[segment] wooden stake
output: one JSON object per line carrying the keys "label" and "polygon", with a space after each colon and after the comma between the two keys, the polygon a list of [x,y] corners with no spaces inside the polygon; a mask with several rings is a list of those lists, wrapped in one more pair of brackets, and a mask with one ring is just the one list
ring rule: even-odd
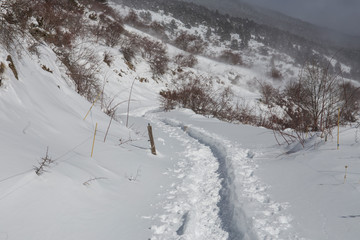
{"label": "wooden stake", "polygon": [[93,153],[95,141],[97,129],[98,123],[96,123],[96,125],[94,135],[93,142],[92,146],[91,157],[93,157]]}
{"label": "wooden stake", "polygon": [[93,107],[99,98],[101,93],[100,92],[94,101],[92,105],[88,111],[86,115],[83,120],[85,120]]}
{"label": "wooden stake", "polygon": [[345,166],[345,171],[344,180],[344,184],[345,184],[347,176],[347,172],[348,166]]}
{"label": "wooden stake", "polygon": [[154,140],[152,130],[152,128],[149,122],[148,127],[148,131],[151,147],[151,151],[153,155],[156,155],[156,150]]}
{"label": "wooden stake", "polygon": [[339,142],[339,131],[340,117],[340,109],[339,107],[338,114],[338,125],[337,140],[337,150],[339,150],[339,145],[340,147]]}

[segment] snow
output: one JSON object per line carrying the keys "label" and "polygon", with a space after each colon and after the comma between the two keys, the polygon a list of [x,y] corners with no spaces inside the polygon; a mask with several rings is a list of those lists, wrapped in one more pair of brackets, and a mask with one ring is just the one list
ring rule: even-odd
{"label": "snow", "polygon": [[[119,239],[150,239],[154,240],[187,239],[358,239],[360,232],[358,221],[359,214],[357,204],[360,199],[360,159],[359,150],[360,133],[358,125],[345,126],[340,129],[340,149],[337,151],[336,128],[327,142],[315,134],[308,137],[304,148],[298,144],[278,146],[271,130],[245,125],[228,123],[198,115],[189,110],[179,109],[169,112],[163,112],[159,109],[158,92],[172,79],[169,73],[160,79],[154,80],[147,64],[139,58],[135,60],[136,71],[129,70],[120,55],[113,49],[98,46],[97,51],[100,55],[106,51],[114,52],[113,66],[107,67],[103,63],[99,68],[99,75],[103,77],[106,96],[116,104],[120,103],[115,120],[111,125],[105,143],[104,138],[111,118],[101,111],[101,101],[97,102],[88,117],[83,120],[92,103],[75,93],[73,85],[52,50],[45,45],[40,47],[41,59],[26,53],[20,58],[13,55],[13,59],[19,74],[19,80],[15,79],[10,69],[6,68],[4,84],[0,89],[0,137],[1,149],[0,188],[0,239],[22,240]],[[253,58],[253,67],[232,66],[199,56],[199,63],[193,71],[204,76],[217,76],[220,80],[216,87],[231,85],[238,97],[244,98],[256,107],[257,91],[249,89],[247,83],[264,77],[264,65],[269,59],[262,60],[259,54]],[[50,158],[54,161],[41,176],[36,175],[34,169],[45,156],[48,147]],[[148,122],[152,125],[158,155],[152,155],[148,141],[147,128]],[[135,82],[130,105],[129,127],[125,126],[127,115],[127,100],[134,78]],[[174,56],[182,51],[169,45],[169,55]],[[91,152],[96,123],[98,124],[93,158]],[[4,62],[8,53],[1,48],[0,61]],[[126,30],[144,34],[127,25]],[[41,65],[47,66],[53,73],[42,70]],[[231,81],[239,75],[237,84],[233,85]],[[160,20],[160,15],[153,14],[153,19]],[[150,81],[146,82],[137,81],[143,77]]]}

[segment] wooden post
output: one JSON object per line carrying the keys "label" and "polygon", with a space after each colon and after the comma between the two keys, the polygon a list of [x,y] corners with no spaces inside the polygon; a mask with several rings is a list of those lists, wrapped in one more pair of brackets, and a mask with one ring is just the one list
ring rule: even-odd
{"label": "wooden post", "polygon": [[156,155],[156,150],[154,140],[152,130],[152,128],[149,122],[148,127],[148,131],[151,147],[151,151],[153,155]]}
{"label": "wooden post", "polygon": [[94,148],[95,140],[97,129],[98,123],[96,123],[96,125],[94,135],[93,142],[92,146],[91,157],[93,156],[93,152]]}

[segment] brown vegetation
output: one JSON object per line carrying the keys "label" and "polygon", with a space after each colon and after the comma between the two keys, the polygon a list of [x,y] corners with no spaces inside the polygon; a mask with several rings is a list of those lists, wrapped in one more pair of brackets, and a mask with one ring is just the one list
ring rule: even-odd
{"label": "brown vegetation", "polygon": [[193,55],[192,54],[188,55],[179,54],[175,56],[175,63],[179,65],[181,67],[189,67],[191,68],[195,66],[198,62],[197,58]]}
{"label": "brown vegetation", "polygon": [[213,80],[208,78],[199,77],[191,73],[181,73],[174,81],[174,88],[161,91],[160,93],[161,97],[161,102],[162,108],[166,111],[173,109],[176,107],[188,108],[192,110],[196,113],[217,118],[229,122],[246,122],[250,123],[255,121],[255,117],[251,115],[249,108],[244,104],[234,104],[233,101],[234,95],[230,88],[225,88],[219,91],[214,89],[212,84]]}
{"label": "brown vegetation", "polygon": [[[337,125],[339,108],[340,110],[341,123],[354,122],[360,111],[360,89],[356,87],[349,82],[341,82],[340,76],[329,72],[328,66],[320,66],[317,62],[306,64],[298,80],[289,83],[282,91],[278,91],[268,84],[261,84],[262,101],[269,106],[271,114],[267,121],[266,125],[280,133],[285,138],[290,140],[293,139],[304,141],[304,133],[310,131],[317,132],[321,132],[323,136],[331,135],[333,128]],[[282,131],[288,128],[295,130],[294,135],[286,134]],[[282,112],[273,112],[273,106],[279,106]]]}
{"label": "brown vegetation", "polygon": [[181,32],[177,37],[174,42],[175,45],[181,49],[188,52],[192,54],[198,54],[203,53],[208,44],[199,36],[191,34],[185,32]]}

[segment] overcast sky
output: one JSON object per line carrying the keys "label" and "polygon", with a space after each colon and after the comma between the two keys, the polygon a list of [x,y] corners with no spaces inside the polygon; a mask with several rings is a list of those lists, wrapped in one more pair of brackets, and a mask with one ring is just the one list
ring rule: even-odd
{"label": "overcast sky", "polygon": [[237,1],[242,1],[276,10],[284,13],[290,16],[298,18],[318,25],[332,28],[347,33],[360,36],[360,0],[234,0]]}

